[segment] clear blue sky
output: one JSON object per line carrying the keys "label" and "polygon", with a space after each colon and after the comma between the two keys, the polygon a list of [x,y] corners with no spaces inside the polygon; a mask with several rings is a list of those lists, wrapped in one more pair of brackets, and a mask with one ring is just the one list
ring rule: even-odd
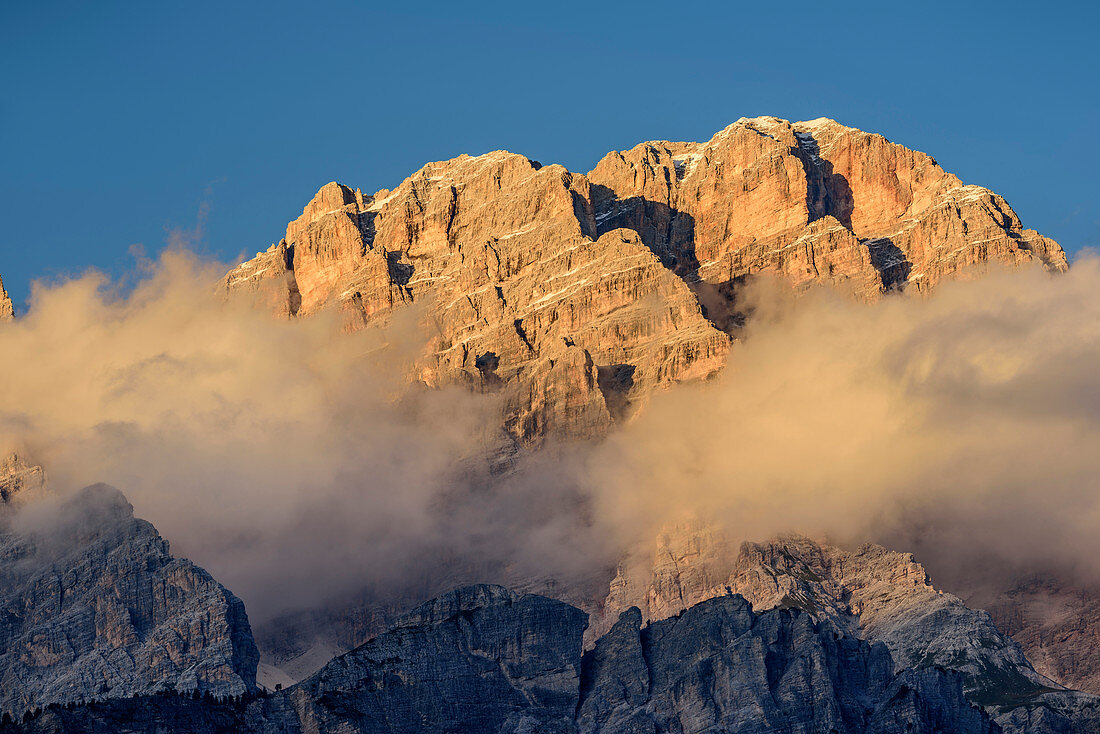
{"label": "clear blue sky", "polygon": [[94,266],[116,274],[130,267],[133,243],[155,253],[173,228],[194,229],[201,208],[207,209],[198,249],[226,260],[264,248],[277,239],[319,186],[332,179],[369,191],[392,186],[427,161],[503,148],[587,172],[605,152],[649,139],[704,139],[738,117],[771,114],[795,120],[828,116],[933,154],[946,169],[1004,195],[1029,226],[1057,239],[1071,251],[1100,244],[1097,5],[1083,2],[834,3],[699,2],[396,3],[168,2],[3,2],[0,12],[0,275],[18,303],[26,299],[32,278],[56,278]]}

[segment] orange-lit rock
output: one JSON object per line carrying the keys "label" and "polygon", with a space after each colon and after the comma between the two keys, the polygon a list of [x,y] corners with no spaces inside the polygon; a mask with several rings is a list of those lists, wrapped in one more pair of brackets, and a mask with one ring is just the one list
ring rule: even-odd
{"label": "orange-lit rock", "polygon": [[418,373],[429,384],[463,383],[507,390],[505,424],[518,439],[529,441],[548,433],[591,436],[628,412],[631,402],[663,384],[704,377],[722,367],[730,339],[706,320],[694,295],[683,281],[665,267],[632,230],[611,231],[596,240],[587,179],[557,166],[540,166],[521,156],[499,152],[427,165],[395,189],[365,198],[338,184],[327,184],[288,230],[284,241],[227,274],[225,285],[230,290],[255,291],[278,312],[305,315],[330,306],[343,307],[352,326],[383,322],[399,305],[426,303],[432,331]]}
{"label": "orange-lit rock", "polygon": [[[766,117],[737,121],[705,143],[650,142],[606,156],[589,175],[595,193],[596,215],[602,226],[634,226],[668,264],[687,277],[725,288],[744,276],[765,270],[779,271],[801,284],[809,280],[839,284],[864,299],[876,299],[884,290],[909,287],[924,291],[945,278],[991,262],[1015,265],[1036,261],[1054,270],[1066,269],[1065,255],[1057,244],[1023,227],[1004,199],[981,187],[965,186],[926,155],[889,142],[886,138],[823,119],[797,123]],[[817,233],[803,229],[808,223],[831,216],[853,235],[842,245],[833,234],[824,247],[832,253],[831,267],[816,270],[806,265],[806,253],[818,251],[818,237],[833,230],[827,226]],[[792,255],[802,262],[791,264]]]}
{"label": "orange-lit rock", "polygon": [[393,189],[366,196],[339,183],[326,184],[287,229],[283,240],[230,272],[223,283],[228,291],[247,294],[280,316],[306,316],[327,308],[343,309],[349,329],[386,322],[397,308],[420,303],[430,331],[415,373],[428,385],[462,383],[488,390],[503,390],[508,431],[525,443],[548,435],[589,436],[624,418],[655,389],[680,381],[704,378],[722,367],[730,338],[743,322],[736,295],[746,276],[772,273],[799,290],[829,284],[860,300],[875,300],[888,290],[926,291],[948,277],[967,277],[993,262],[1013,266],[1037,262],[1057,271],[1066,268],[1065,256],[1057,244],[1023,227],[1005,201],[985,188],[965,186],[928,156],[826,119],[797,123],[766,117],[738,120],[705,143],[650,142],[609,154],[586,176],[502,151],[428,164]]}

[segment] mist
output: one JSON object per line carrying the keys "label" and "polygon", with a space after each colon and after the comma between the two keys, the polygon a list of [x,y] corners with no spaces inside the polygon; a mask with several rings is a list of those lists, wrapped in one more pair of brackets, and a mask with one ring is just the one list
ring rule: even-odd
{"label": "mist", "polygon": [[1100,575],[1100,400],[1100,260],[1090,255],[1080,258],[1068,274],[1054,275],[1037,268],[991,272],[981,279],[943,284],[929,297],[891,296],[874,305],[858,304],[823,289],[797,299],[777,284],[759,280],[746,295],[753,314],[743,340],[734,345],[726,370],[712,383],[680,387],[657,397],[633,424],[609,439],[592,464],[598,514],[624,533],[623,546],[647,542],[661,525],[691,516],[723,525],[734,539],[762,540],[781,532],[799,532],[849,545],[875,540],[893,549],[912,551],[933,570],[934,581],[967,585],[993,567],[1001,574],[1056,567],[1095,581]]}
{"label": "mist", "polygon": [[545,513],[520,513],[518,506],[536,506],[519,491],[503,498],[487,492],[479,458],[501,448],[497,399],[458,388],[429,390],[411,384],[412,361],[425,340],[417,308],[402,311],[385,326],[347,334],[339,312],[299,321],[277,320],[247,300],[228,301],[213,288],[227,267],[175,250],[150,265],[127,293],[95,273],[54,285],[36,284],[28,314],[0,329],[0,449],[19,449],[47,468],[51,490],[62,495],[97,481],[117,486],[172,545],[172,552],[195,561],[245,600],[254,621],[370,587],[381,590],[415,587],[419,575],[430,576],[439,564],[506,563],[516,554],[500,524],[525,545],[543,558],[569,563],[567,545],[537,524]]}
{"label": "mist", "polygon": [[706,383],[678,385],[649,399],[630,421],[600,441],[515,454],[512,471],[494,478],[485,467],[505,446],[497,397],[460,388],[426,389],[412,381],[412,363],[426,339],[416,307],[398,313],[384,326],[347,334],[338,312],[288,322],[213,292],[226,267],[176,250],[160,258],[127,293],[97,274],[34,289],[28,314],[0,328],[0,449],[19,448],[47,467],[52,488],[61,494],[100,480],[118,487],[180,554],[198,563],[245,600],[254,621],[365,588],[395,590],[463,568],[483,569],[489,580],[535,574],[572,581],[604,572],[624,552],[650,546],[660,527],[695,516],[719,523],[736,539],[762,540],[781,532],[800,532],[846,544],[873,540],[915,554],[945,576],[976,559],[1020,570],[1054,564],[1095,580],[1100,572],[1100,259],[1086,255],[1062,276],[1028,268],[940,286],[932,296],[891,295],[876,305],[857,304],[824,289],[796,298],[778,284],[760,279],[744,293],[753,314],[722,375]]}

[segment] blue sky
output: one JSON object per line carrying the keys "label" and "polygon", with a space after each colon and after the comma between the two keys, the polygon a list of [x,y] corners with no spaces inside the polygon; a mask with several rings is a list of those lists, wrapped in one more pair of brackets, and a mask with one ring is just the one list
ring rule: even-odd
{"label": "blue sky", "polygon": [[65,277],[95,266],[117,276],[133,266],[132,245],[155,254],[177,229],[190,232],[197,250],[228,261],[273,243],[320,185],[335,179],[367,191],[391,187],[427,161],[503,148],[586,172],[608,151],[649,139],[703,140],[738,117],[771,114],[795,120],[828,116],[927,152],[965,181],[990,187],[1006,197],[1027,225],[1059,240],[1070,252],[1100,244],[1097,135],[1100,106],[1096,4],[1076,2],[1010,3],[610,3],[558,1],[551,3],[290,3],[278,2],[97,3],[3,2],[0,18],[0,274],[17,303],[26,300],[32,279]]}

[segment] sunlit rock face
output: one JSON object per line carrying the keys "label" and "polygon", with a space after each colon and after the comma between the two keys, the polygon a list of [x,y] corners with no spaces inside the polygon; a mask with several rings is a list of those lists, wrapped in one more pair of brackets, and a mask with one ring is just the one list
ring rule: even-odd
{"label": "sunlit rock face", "polygon": [[[52,511],[49,518],[16,518],[12,507],[0,507],[0,659],[0,710],[17,714],[46,704],[131,696],[163,690],[235,695],[254,689],[258,655],[242,602],[200,568],[170,555],[168,545],[149,523],[134,518],[132,507],[118,491],[104,484],[84,489]],[[34,479],[33,471],[22,476]]]}
{"label": "sunlit rock face", "polygon": [[930,289],[940,281],[992,262],[1012,266],[1035,261],[1055,270],[1066,269],[1066,256],[1056,243],[1022,227],[1018,217],[1001,197],[984,188],[964,185],[927,155],[827,119],[794,123],[770,117],[739,120],[704,143],[649,142],[606,156],[590,174],[597,219],[601,227],[629,226],[638,230],[665,262],[703,289],[716,286],[729,296],[738,279],[760,272],[776,272],[796,286],[828,282],[864,300],[873,300],[889,289]]}
{"label": "sunlit rock face", "polygon": [[553,437],[589,437],[630,416],[652,391],[676,382],[703,379],[722,368],[731,338],[745,319],[737,299],[738,286],[750,275],[771,272],[798,289],[825,283],[861,300],[874,300],[890,289],[925,291],[940,281],[995,263],[1013,266],[1035,261],[1057,271],[1067,266],[1059,245],[1023,227],[1003,199],[980,187],[964,186],[925,155],[826,119],[794,124],[775,118],[740,119],[705,143],[648,142],[607,156],[586,176],[502,151],[428,164],[393,189],[366,195],[335,182],[323,186],[278,243],[228,273],[222,286],[229,292],[250,297],[280,316],[307,316],[329,307],[343,310],[349,330],[388,321],[398,309],[419,303],[427,330],[414,377],[429,385],[456,384],[504,392],[504,424],[510,435],[529,445]]}
{"label": "sunlit rock face", "polygon": [[335,183],[326,185],[287,230],[284,241],[228,274],[225,283],[230,290],[252,292],[280,313],[308,315],[329,306],[343,308],[350,328],[387,320],[396,308],[419,302],[426,307],[427,343],[415,377],[430,385],[463,383],[482,390],[503,389],[508,432],[526,442],[545,435],[582,436],[600,432],[628,412],[631,399],[675,381],[703,378],[721,368],[730,339],[707,321],[688,286],[661,263],[632,230],[610,231],[597,238],[587,180],[558,166],[541,166],[521,156],[500,152],[473,158],[467,156],[426,166],[395,189],[366,197]]}
{"label": "sunlit rock face", "polygon": [[4,288],[2,280],[0,278],[0,322],[11,321],[14,317],[14,311],[13,302]]}

